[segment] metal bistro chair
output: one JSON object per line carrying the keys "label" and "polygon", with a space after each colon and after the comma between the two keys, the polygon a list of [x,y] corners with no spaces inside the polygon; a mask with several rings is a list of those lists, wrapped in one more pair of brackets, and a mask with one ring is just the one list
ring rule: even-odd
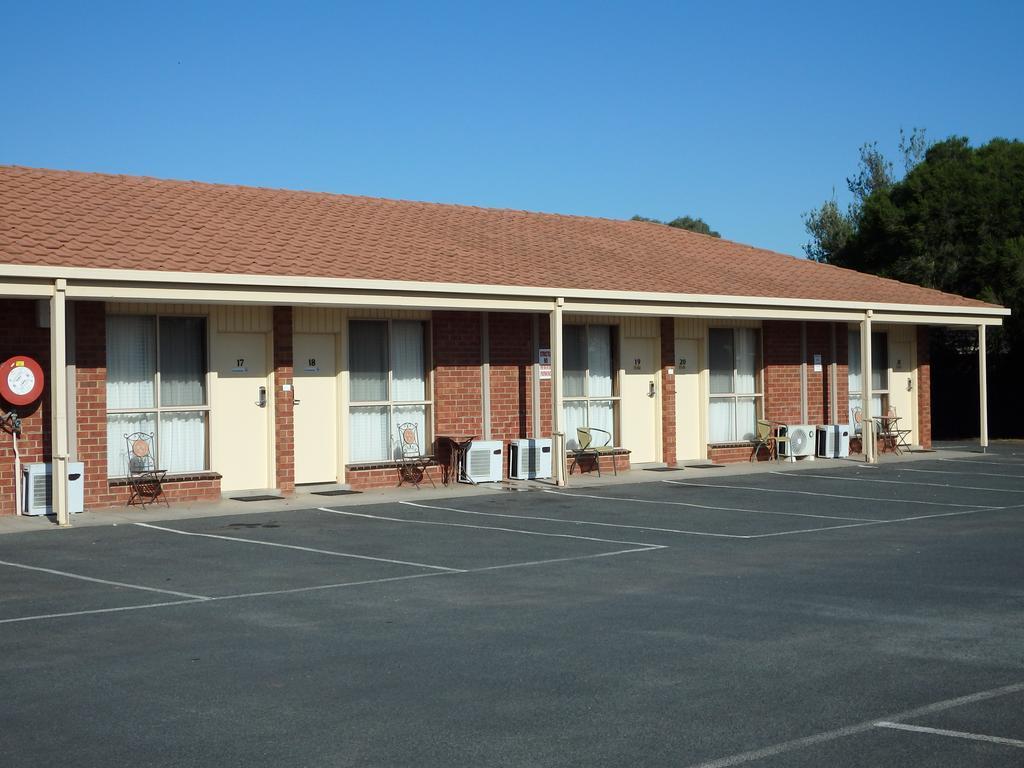
{"label": "metal bistro chair", "polygon": [[399,456],[397,460],[397,467],[399,475],[398,487],[407,482],[412,482],[418,489],[424,477],[430,480],[432,487],[437,487],[427,469],[435,461],[432,455],[424,454],[420,447],[418,423],[408,422],[398,425],[399,441]]}
{"label": "metal bistro chair", "polygon": [[131,493],[127,505],[140,504],[144,509],[147,503],[153,503],[160,499],[169,508],[169,503],[166,498],[162,485],[168,470],[158,468],[155,460],[154,441],[154,433],[138,432],[126,435],[128,479]]}
{"label": "metal bistro chair", "polygon": [[[601,477],[600,458],[603,454],[611,456],[614,474],[617,475],[616,453],[619,449],[611,445],[611,433],[605,430],[593,427],[577,427],[577,436],[578,448],[568,450],[572,457],[572,462],[569,468],[569,472],[571,476],[573,468],[579,465],[579,458],[592,458],[597,469],[599,477]],[[604,434],[604,442],[598,445],[594,445],[594,433]],[[584,472],[581,467],[580,472]]]}
{"label": "metal bistro chair", "polygon": [[769,460],[778,460],[778,449],[780,443],[788,444],[789,437],[778,433],[778,425],[766,419],[757,419],[755,445],[749,461],[755,460],[761,448],[767,449],[769,454]]}

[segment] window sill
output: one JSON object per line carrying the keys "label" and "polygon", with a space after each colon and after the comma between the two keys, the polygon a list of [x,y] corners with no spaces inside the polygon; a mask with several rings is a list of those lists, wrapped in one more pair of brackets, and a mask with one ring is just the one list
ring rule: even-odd
{"label": "window sill", "polygon": [[[223,476],[217,472],[207,471],[200,472],[169,473],[162,479],[162,483],[188,482],[212,480],[219,480]],[[126,477],[121,477],[117,478],[108,478],[108,487],[124,487],[130,485],[131,481]]]}
{"label": "window sill", "polygon": [[[383,460],[379,461],[364,462],[353,464],[349,464],[345,466],[346,472],[355,471],[381,469],[393,469],[401,466],[403,462],[392,460]],[[434,456],[423,456],[423,461],[429,465],[438,465],[439,463]]]}

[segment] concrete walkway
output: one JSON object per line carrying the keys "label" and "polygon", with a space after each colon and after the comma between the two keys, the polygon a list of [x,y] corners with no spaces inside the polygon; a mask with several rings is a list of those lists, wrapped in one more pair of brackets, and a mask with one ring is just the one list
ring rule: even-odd
{"label": "concrete walkway", "polygon": [[[543,490],[555,487],[550,480],[524,481],[511,480],[500,483],[487,483],[475,486],[459,483],[431,488],[428,483],[417,489],[411,486],[377,489],[349,495],[329,496],[317,495],[308,489],[299,488],[294,494],[272,500],[245,502],[227,498],[213,502],[150,505],[145,510],[138,507],[117,507],[87,511],[72,516],[72,527],[100,526],[190,518],[225,516],[304,509],[323,506],[352,506],[415,500],[461,499],[482,495]],[[740,463],[712,466],[700,461],[689,462],[679,469],[671,471],[654,471],[664,464],[635,465],[617,476],[606,472],[600,478],[595,471],[582,475],[575,473],[568,479],[568,487],[576,489],[651,482],[677,478],[693,479],[758,474],[767,472],[866,466],[859,455],[848,459],[824,459],[771,462]],[[60,531],[52,516],[0,516],[0,534],[47,530]],[[943,457],[978,456],[977,441],[958,441],[947,446],[937,443],[937,450]],[[886,454],[880,456],[880,463],[885,465],[936,458],[937,452],[913,452],[900,455]]]}

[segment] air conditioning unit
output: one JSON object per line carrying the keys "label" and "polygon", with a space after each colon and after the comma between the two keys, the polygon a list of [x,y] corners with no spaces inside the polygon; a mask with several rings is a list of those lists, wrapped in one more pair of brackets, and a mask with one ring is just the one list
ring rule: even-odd
{"label": "air conditioning unit", "polygon": [[502,481],[503,453],[503,441],[486,440],[484,441],[474,441],[469,447],[466,453],[463,469],[463,476],[458,479],[462,482],[475,483],[486,482],[498,482]]}
{"label": "air conditioning unit", "polygon": [[510,442],[510,462],[509,477],[515,479],[535,479],[552,477],[552,441],[549,437],[541,439],[523,439]]}
{"label": "air conditioning unit", "polygon": [[849,456],[849,442],[852,429],[850,424],[838,424],[836,425],[818,425],[817,430],[817,456],[828,458],[845,458]]}
{"label": "air conditioning unit", "polygon": [[795,461],[797,457],[806,457],[813,458],[815,450],[815,427],[811,425],[788,425],[783,428],[788,441],[779,443],[779,456]]}
{"label": "air conditioning unit", "polygon": [[[35,463],[23,465],[23,483],[24,495],[22,509],[22,514],[31,516],[52,514],[52,463]],[[84,463],[71,461],[68,465],[68,487],[69,491],[68,504],[70,513],[81,513],[84,508]]]}

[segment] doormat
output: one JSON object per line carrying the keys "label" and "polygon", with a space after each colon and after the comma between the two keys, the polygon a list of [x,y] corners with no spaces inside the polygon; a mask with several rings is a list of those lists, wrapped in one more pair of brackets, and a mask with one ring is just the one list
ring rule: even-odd
{"label": "doormat", "polygon": [[244,502],[266,501],[273,500],[282,500],[283,497],[275,495],[253,495],[255,496],[239,497],[229,497],[233,500]]}
{"label": "doormat", "polygon": [[643,472],[644,471],[659,472],[664,472],[681,471],[685,467],[655,467],[653,468],[644,468]]}
{"label": "doormat", "polygon": [[937,452],[933,449],[916,448],[910,449],[905,452],[914,453],[930,453]]}
{"label": "doormat", "polygon": [[340,496],[344,495],[357,494],[361,493],[360,491],[340,489],[336,490],[332,490],[315,492],[311,492],[311,495],[330,496]]}
{"label": "doormat", "polygon": [[694,464],[684,465],[688,468],[721,468],[727,465],[722,464],[708,463],[702,463],[698,464]]}

